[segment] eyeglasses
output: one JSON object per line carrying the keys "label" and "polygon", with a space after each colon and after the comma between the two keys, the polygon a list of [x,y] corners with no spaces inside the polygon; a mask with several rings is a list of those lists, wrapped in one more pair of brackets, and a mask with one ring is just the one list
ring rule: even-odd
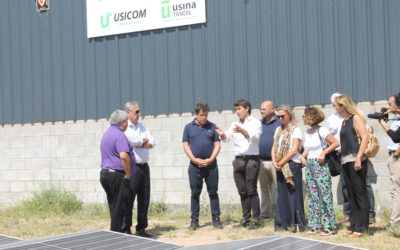
{"label": "eyeglasses", "polygon": [[276,116],[280,119],[282,119],[286,116],[284,115],[278,115]]}

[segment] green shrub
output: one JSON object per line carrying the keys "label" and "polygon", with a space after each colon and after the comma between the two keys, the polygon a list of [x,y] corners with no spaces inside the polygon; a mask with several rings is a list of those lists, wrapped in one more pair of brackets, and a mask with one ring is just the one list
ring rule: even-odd
{"label": "green shrub", "polygon": [[150,202],[149,206],[149,210],[148,211],[149,215],[162,215],[166,213],[167,209],[167,205],[165,203],[157,202]]}
{"label": "green shrub", "polygon": [[50,214],[67,215],[81,210],[83,203],[82,201],[78,200],[76,196],[72,193],[63,191],[59,191],[52,188],[40,192],[36,192],[33,194],[33,198],[23,202],[23,206],[30,212],[36,214]]}

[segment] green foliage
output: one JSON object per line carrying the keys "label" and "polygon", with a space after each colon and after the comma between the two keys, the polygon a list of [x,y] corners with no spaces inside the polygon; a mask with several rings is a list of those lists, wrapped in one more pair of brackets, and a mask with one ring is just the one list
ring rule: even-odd
{"label": "green foliage", "polygon": [[34,214],[45,215],[53,214],[62,215],[67,215],[81,210],[83,203],[82,201],[78,200],[76,196],[72,193],[63,191],[59,191],[52,188],[43,191],[34,193],[32,198],[23,202],[22,205],[27,211]]}
{"label": "green foliage", "polygon": [[156,216],[164,215],[167,211],[167,205],[165,203],[159,202],[150,202],[149,207],[148,214],[152,216],[158,215]]}
{"label": "green foliage", "polygon": [[385,208],[383,208],[383,213],[382,211],[381,216],[382,220],[388,223],[390,221],[391,213],[392,212],[391,209]]}

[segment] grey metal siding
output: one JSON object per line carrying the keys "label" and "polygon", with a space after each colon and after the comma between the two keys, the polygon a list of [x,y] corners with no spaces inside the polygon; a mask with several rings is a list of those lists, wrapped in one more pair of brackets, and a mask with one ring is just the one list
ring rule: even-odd
{"label": "grey metal siding", "polygon": [[400,69],[400,0],[207,0],[207,23],[194,25],[89,39],[86,32],[86,2],[82,0],[52,0],[50,12],[36,13],[34,0],[3,0],[0,12],[0,124],[4,124],[106,118],[113,110],[119,108],[128,100],[138,100],[145,114],[165,114],[192,111],[196,102],[207,102],[213,110],[231,109],[234,101],[241,98],[249,99],[256,108],[264,99],[272,99],[277,104],[287,103],[297,105],[328,103],[331,93],[338,91],[348,94],[356,101],[369,101],[386,99],[390,94],[399,91]]}

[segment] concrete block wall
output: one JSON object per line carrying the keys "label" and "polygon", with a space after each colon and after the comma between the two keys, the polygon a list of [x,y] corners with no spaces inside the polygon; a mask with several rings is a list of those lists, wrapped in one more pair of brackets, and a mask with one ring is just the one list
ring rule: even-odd
{"label": "concrete block wall", "polygon": [[[49,123],[6,125],[0,126],[0,189],[0,206],[10,205],[32,196],[32,192],[51,187],[73,192],[82,200],[87,203],[105,203],[106,199],[104,192],[99,182],[100,160],[99,144],[104,131],[110,126],[106,119],[99,120],[72,121]],[[154,136],[158,145],[150,151],[150,159],[152,200],[172,204],[190,204],[190,191],[187,170],[189,161],[184,152],[181,140],[184,126],[195,118],[192,113],[146,116],[141,120]],[[369,124],[373,126],[381,146],[378,156],[372,159],[374,167],[370,169],[369,174],[375,194],[376,208],[378,212],[384,207],[390,208],[391,204],[389,190],[390,184],[386,162],[388,157],[386,147],[388,138],[377,122],[373,120],[368,120]],[[219,189],[221,203],[236,203],[240,202],[233,179],[231,163],[234,157],[233,143],[222,143],[222,148],[218,158],[219,172],[220,176]],[[232,122],[238,120],[236,115],[232,110],[218,112],[210,112],[209,120],[226,130]],[[358,103],[361,110],[366,114],[377,111],[386,101]],[[341,204],[342,200],[338,183],[339,178],[335,176],[333,188],[336,204]],[[301,122],[304,106],[294,108],[300,126],[304,130],[304,126]],[[321,106],[327,117],[333,112],[332,105]],[[202,197],[203,201],[208,203],[208,196],[204,185]],[[258,109],[252,109],[252,115],[261,119]],[[258,107],[258,103],[252,106]]]}

